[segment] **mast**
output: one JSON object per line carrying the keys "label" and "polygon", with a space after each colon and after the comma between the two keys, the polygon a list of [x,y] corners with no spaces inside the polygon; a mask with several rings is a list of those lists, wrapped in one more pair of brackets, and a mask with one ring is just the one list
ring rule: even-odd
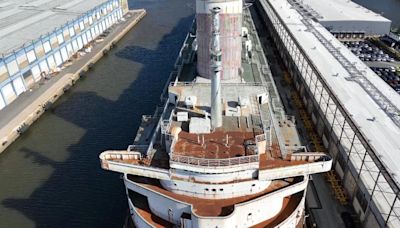
{"label": "mast", "polygon": [[220,32],[219,34],[220,26],[220,21],[219,17],[220,9],[219,7],[215,7],[211,9],[212,17],[212,30],[211,51],[210,49],[211,57],[211,67],[212,71],[211,82],[211,129],[214,130],[217,128],[222,126],[222,115],[221,82],[221,75],[222,63],[221,59],[220,36]]}

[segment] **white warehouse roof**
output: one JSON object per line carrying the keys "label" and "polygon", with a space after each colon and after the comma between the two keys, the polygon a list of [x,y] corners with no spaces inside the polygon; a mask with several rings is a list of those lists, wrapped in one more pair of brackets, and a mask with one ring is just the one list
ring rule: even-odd
{"label": "white warehouse roof", "polygon": [[390,31],[391,21],[377,13],[363,7],[349,0],[296,0],[297,3],[303,7],[302,9],[310,14],[330,31],[337,33],[363,33],[366,35],[379,35],[388,34]]}
{"label": "white warehouse roof", "polygon": [[[287,1],[277,0],[269,0],[270,4],[275,8],[286,25],[314,65],[318,69],[326,83],[336,95],[337,99],[342,103],[344,107],[351,116],[353,122],[360,127],[360,131],[365,135],[371,146],[391,173],[398,183],[400,183],[400,129],[392,120],[377,104],[369,94],[357,83],[345,78],[349,78],[350,74],[318,39],[315,35],[308,30],[305,24],[301,21],[302,17]],[[346,58],[360,71],[363,72],[366,78],[391,101],[394,106],[400,109],[400,96],[357,57],[350,51],[328,31],[318,23],[312,22],[313,26]],[[375,117],[375,121],[369,120]]]}
{"label": "white warehouse roof", "polygon": [[7,53],[22,46],[25,43],[37,39],[41,36],[53,31],[55,28],[60,27],[70,21],[80,16],[86,12],[107,1],[108,0],[35,0],[31,1],[27,0],[0,0],[0,54]]}

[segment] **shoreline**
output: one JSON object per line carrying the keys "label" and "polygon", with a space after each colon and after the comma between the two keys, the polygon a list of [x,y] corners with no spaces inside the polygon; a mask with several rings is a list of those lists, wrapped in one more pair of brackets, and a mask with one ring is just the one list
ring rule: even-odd
{"label": "shoreline", "polygon": [[[129,10],[127,14],[131,14],[131,17],[127,18],[126,21],[116,24],[116,26],[110,33],[101,43],[97,43],[91,52],[77,59],[69,66],[51,79],[44,85],[39,86],[48,88],[44,89],[38,89],[31,92],[27,91],[25,96],[19,97],[8,107],[1,111],[0,110],[0,115],[4,115],[9,114],[9,118],[0,126],[0,154],[18,138],[22,134],[55,102],[67,91],[72,87],[81,76],[91,68],[124,36],[146,15],[146,10],[142,9],[138,9],[134,10]],[[29,100],[30,96],[32,96],[33,101]],[[74,70],[70,72],[72,67]],[[25,99],[24,102],[20,100]],[[17,104],[22,102],[23,104]]]}

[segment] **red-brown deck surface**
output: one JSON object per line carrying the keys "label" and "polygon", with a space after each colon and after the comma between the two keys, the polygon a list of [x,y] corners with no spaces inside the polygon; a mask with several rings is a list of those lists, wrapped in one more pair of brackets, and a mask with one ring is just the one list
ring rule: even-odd
{"label": "red-brown deck surface", "polygon": [[[246,152],[245,141],[251,141],[254,143],[255,136],[253,132],[237,131],[227,132],[219,130],[208,134],[194,134],[183,131],[179,133],[179,138],[174,148],[174,154],[179,155],[201,158],[212,159],[220,159],[244,156],[249,155],[255,154],[255,150],[249,148]],[[228,143],[227,139],[226,135],[228,135]],[[202,143],[204,136],[204,144]]]}
{"label": "red-brown deck surface", "polygon": [[260,170],[277,168],[291,166],[304,164],[309,163],[306,161],[296,161],[284,160],[280,158],[275,159],[273,158],[268,158],[268,155],[266,154],[262,154],[260,155],[259,168]]}
{"label": "red-brown deck surface", "polygon": [[224,216],[228,215],[234,211],[234,205],[254,199],[266,194],[270,193],[283,187],[289,185],[286,181],[273,181],[269,187],[265,190],[259,193],[245,196],[226,199],[213,200],[211,199],[204,199],[182,195],[177,194],[166,190],[161,186],[158,180],[154,179],[140,177],[138,176],[128,175],[128,179],[143,186],[144,187],[168,196],[177,200],[193,205],[193,209],[196,214],[202,216]]}

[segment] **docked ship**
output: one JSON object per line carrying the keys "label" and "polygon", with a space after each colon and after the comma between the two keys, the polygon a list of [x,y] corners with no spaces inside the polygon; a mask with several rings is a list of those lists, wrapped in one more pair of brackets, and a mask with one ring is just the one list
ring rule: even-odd
{"label": "docked ship", "polygon": [[307,147],[301,145],[294,117],[286,115],[248,8],[241,0],[196,0],[196,19],[185,40],[176,62],[175,67],[161,96],[161,104],[152,115],[144,116],[133,143],[124,151],[109,150],[100,154],[101,167],[106,170],[122,173],[129,207],[129,227],[303,227],[305,215],[305,198],[309,175],[329,171],[332,165],[332,158],[323,153],[308,151]]}

